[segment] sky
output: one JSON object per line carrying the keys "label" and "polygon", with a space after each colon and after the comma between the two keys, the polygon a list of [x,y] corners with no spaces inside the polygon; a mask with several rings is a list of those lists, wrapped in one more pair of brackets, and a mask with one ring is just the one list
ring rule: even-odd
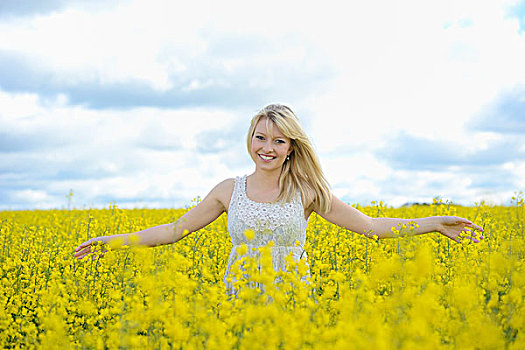
{"label": "sky", "polygon": [[392,207],[414,202],[430,202],[436,197],[466,206],[477,203],[506,204],[515,193],[525,189],[525,1],[400,0],[344,1],[269,1],[252,3],[247,1],[75,0],[1,0],[0,5],[0,210],[71,208],[104,208],[112,203],[122,208],[179,208],[189,206],[195,198],[202,198],[223,179],[252,173],[255,167],[246,149],[246,134],[252,116],[269,103],[285,103],[295,111],[312,141],[334,194],[345,202],[365,204],[379,200]]}

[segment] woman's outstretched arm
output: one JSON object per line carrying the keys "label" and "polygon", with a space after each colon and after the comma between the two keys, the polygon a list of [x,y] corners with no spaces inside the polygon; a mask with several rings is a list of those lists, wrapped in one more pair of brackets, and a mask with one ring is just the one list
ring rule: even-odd
{"label": "woman's outstretched arm", "polygon": [[74,256],[80,259],[93,253],[93,247],[101,243],[108,243],[113,240],[121,240],[122,245],[141,245],[151,247],[175,243],[189,234],[198,230],[206,226],[218,218],[227,208],[233,187],[233,179],[228,179],[215,186],[205,198],[200,203],[185,214],[179,219],[176,222],[153,227],[133,233],[121,234],[97,237],[92,238],[80,244],[75,250]]}
{"label": "woman's outstretched arm", "polygon": [[379,238],[391,238],[397,236],[392,230],[396,230],[398,235],[405,235],[410,234],[415,235],[433,232],[438,232],[459,243],[459,236],[462,232],[467,233],[474,242],[478,242],[471,231],[478,230],[483,231],[482,228],[468,220],[463,218],[452,216],[440,216],[410,219],[388,218],[372,218],[340,200],[333,195],[331,209],[328,213],[318,213],[325,219],[337,225],[345,228],[351,231],[362,234],[370,238],[376,236]]}

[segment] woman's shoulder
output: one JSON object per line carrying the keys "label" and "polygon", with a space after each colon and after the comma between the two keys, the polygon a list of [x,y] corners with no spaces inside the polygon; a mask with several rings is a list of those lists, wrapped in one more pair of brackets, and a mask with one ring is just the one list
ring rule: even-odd
{"label": "woman's shoulder", "polygon": [[230,195],[232,191],[236,181],[236,178],[227,178],[219,183],[214,187],[213,191],[220,192],[230,192]]}
{"label": "woman's shoulder", "polygon": [[235,178],[227,178],[219,183],[211,190],[210,194],[214,197],[221,202],[226,210],[229,206],[230,199],[233,192],[234,187],[236,180]]}

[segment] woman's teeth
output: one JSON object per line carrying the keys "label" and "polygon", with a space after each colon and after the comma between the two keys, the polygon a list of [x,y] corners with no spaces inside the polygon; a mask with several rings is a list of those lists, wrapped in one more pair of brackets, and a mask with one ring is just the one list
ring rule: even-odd
{"label": "woman's teeth", "polygon": [[259,156],[264,160],[271,160],[275,158],[275,157],[260,155]]}

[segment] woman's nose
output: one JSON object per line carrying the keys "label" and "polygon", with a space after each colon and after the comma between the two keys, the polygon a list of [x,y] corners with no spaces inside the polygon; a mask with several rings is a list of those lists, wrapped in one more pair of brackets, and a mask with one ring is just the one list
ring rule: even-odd
{"label": "woman's nose", "polygon": [[273,147],[271,141],[267,140],[264,144],[263,150],[266,152],[273,151]]}

